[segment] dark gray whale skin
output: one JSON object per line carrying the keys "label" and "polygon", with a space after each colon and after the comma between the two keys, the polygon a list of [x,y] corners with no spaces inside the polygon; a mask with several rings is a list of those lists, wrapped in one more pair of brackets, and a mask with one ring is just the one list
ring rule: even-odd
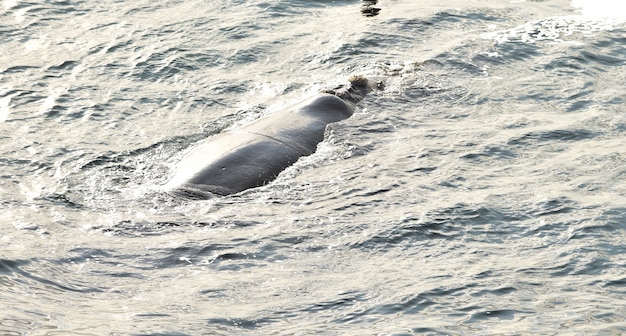
{"label": "dark gray whale skin", "polygon": [[287,109],[259,119],[239,129],[222,133],[204,141],[188,152],[178,164],[174,175],[165,186],[166,192],[175,196],[191,199],[208,199],[216,195],[228,195],[264,185],[275,179],[279,173],[302,157],[314,153],[319,142],[323,141],[326,127],[330,123],[346,119],[352,115],[358,102],[376,87],[375,83],[362,76],[350,77],[350,86],[321,93]]}

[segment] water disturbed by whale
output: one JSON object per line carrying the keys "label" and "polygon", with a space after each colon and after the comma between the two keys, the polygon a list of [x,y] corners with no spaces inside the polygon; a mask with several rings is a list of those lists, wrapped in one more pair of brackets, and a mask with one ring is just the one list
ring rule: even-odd
{"label": "water disturbed by whale", "polygon": [[226,132],[210,138],[196,146],[184,156],[177,166],[173,176],[164,187],[165,191],[175,196],[191,199],[207,199],[217,195],[223,196],[237,193],[244,190],[265,185],[274,179],[285,169],[297,161],[300,157],[310,155],[316,151],[317,146],[324,138],[326,125],[349,118],[353,114],[357,104],[370,92],[377,87],[376,83],[362,76],[352,76],[348,86],[326,91],[307,99],[296,105],[271,115],[262,118],[239,129]]}

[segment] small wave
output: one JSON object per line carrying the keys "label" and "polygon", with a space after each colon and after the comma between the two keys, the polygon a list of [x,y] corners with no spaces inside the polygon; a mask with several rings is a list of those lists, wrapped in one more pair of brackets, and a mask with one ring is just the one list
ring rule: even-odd
{"label": "small wave", "polygon": [[519,137],[517,137],[508,141],[508,145],[520,145],[537,144],[542,142],[565,141],[577,141],[591,139],[601,135],[601,133],[591,131],[583,129],[576,130],[554,130],[539,132],[531,132]]}

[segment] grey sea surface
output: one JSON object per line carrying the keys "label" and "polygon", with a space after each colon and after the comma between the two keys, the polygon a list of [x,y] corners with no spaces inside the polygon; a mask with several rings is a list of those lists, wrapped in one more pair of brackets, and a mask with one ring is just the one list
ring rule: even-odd
{"label": "grey sea surface", "polygon": [[[286,0],[158,1],[8,1],[0,4],[0,335],[625,335],[626,331],[626,10],[620,1],[551,0],[539,1]],[[350,119],[331,125],[315,154],[301,159],[266,186],[204,201],[186,201],[169,196],[161,191],[184,153],[200,141],[278,111],[323,90],[345,83],[352,74],[384,81],[387,87],[368,96]]]}

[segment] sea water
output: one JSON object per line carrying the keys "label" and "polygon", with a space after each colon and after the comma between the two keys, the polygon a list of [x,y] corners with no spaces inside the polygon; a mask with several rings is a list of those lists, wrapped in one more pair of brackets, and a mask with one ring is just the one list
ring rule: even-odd
{"label": "sea water", "polygon": [[[0,6],[0,335],[617,335],[626,333],[626,10],[620,1],[395,0],[157,1],[5,1]],[[368,95],[351,118],[330,126],[316,153],[297,162],[267,186],[204,201],[178,200],[161,192],[183,154],[198,142],[275,112],[323,90],[345,83],[352,74],[384,81],[386,88]]]}

